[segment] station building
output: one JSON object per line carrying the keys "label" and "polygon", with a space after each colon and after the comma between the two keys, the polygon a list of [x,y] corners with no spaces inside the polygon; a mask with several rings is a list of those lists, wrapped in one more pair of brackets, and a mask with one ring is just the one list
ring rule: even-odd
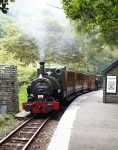
{"label": "station building", "polygon": [[117,60],[114,62],[106,68],[103,72],[104,76],[103,79],[104,77],[103,84],[103,102],[106,103],[118,103],[118,60]]}

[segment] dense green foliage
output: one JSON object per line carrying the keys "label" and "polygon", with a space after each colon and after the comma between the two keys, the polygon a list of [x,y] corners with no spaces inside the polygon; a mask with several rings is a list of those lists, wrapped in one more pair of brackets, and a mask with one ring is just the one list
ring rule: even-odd
{"label": "dense green foliage", "polygon": [[22,104],[27,101],[27,92],[26,88],[27,90],[27,85],[25,84],[21,86],[19,90],[19,101],[20,99],[19,104],[19,109],[22,110],[23,108],[22,109]]}
{"label": "dense green foliage", "polygon": [[[117,22],[111,21],[111,25],[108,25],[113,18],[109,20],[107,15],[111,15],[109,13],[104,16],[101,9],[97,12],[92,19],[91,14],[94,14],[93,9],[95,12],[93,5],[97,4],[103,1],[75,0],[64,0],[64,5],[65,11],[68,16],[76,21],[77,33],[74,41],[70,38],[68,42],[67,39],[63,40],[63,45],[60,44],[60,35],[55,40],[54,36],[57,32],[57,28],[60,29],[57,23],[53,24],[55,30],[48,33],[49,43],[48,47],[46,50],[46,62],[49,66],[53,64],[55,65],[58,64],[65,66],[71,70],[81,71],[82,72],[95,73],[99,73],[109,64],[116,59],[118,59],[117,40]],[[38,61],[38,48],[36,43],[34,39],[23,33],[11,18],[0,13],[0,64],[12,64],[17,66],[18,74],[19,88],[19,94],[20,104],[26,100],[26,87],[36,75],[36,70]],[[92,11],[87,8],[89,3],[91,4],[89,6]],[[87,5],[83,6],[85,1],[87,1]],[[103,19],[100,21],[99,15]],[[116,12],[114,17],[116,19]],[[92,12],[90,14],[86,12]],[[111,11],[112,8],[108,9]],[[95,9],[98,6],[96,5]],[[98,12],[100,11],[101,15]]]}
{"label": "dense green foliage", "polygon": [[[104,69],[105,66],[110,63],[116,59],[117,59],[118,51],[117,53],[117,48],[113,48],[112,50],[107,46],[103,38],[101,38],[101,34],[96,33],[96,31],[94,31],[90,33],[80,33],[80,32],[77,34],[76,41],[74,46],[70,47],[70,45],[64,49],[60,49],[60,51],[56,51],[52,49],[51,48],[51,44],[49,45],[49,49],[46,50],[46,61],[48,64],[57,63],[65,66],[70,69],[79,70],[83,72],[93,72],[91,73],[99,72]],[[36,65],[38,61],[38,49],[36,45],[35,40],[28,37],[29,36],[20,31],[14,22],[10,17],[0,14],[0,19],[1,17],[0,24],[0,63],[9,64],[13,64],[18,66],[18,78],[20,85],[25,84],[23,83],[28,84],[30,81],[34,76],[36,72]]]}
{"label": "dense green foliage", "polygon": [[[38,60],[38,49],[35,43],[35,40],[30,38],[21,31],[20,31],[16,25],[10,17],[0,14],[0,19],[1,17],[0,24],[0,64],[11,64],[17,66],[18,77],[19,87],[19,97],[20,109],[22,109],[22,101],[23,103],[26,99],[27,94],[26,93],[26,88],[27,86],[36,75],[36,64]],[[4,125],[4,120],[2,120],[3,122]]]}
{"label": "dense green foliage", "polygon": [[7,14],[8,12],[8,11],[9,7],[8,9],[9,2],[14,2],[14,0],[0,0],[0,11],[2,11],[2,13]]}
{"label": "dense green foliage", "polygon": [[21,85],[25,83],[28,84],[32,78],[36,71],[36,63],[38,60],[38,48],[37,48],[34,40],[29,38],[29,37],[21,32],[12,20],[11,18],[4,15],[0,14],[0,19],[1,17],[0,24],[0,63],[3,64],[12,64],[17,66],[18,72],[18,80],[20,84]]}
{"label": "dense green foliage", "polygon": [[17,123],[14,117],[10,114],[0,114],[0,138],[7,135],[9,131],[13,130],[13,128],[15,128]]}
{"label": "dense green foliage", "polygon": [[38,59],[38,48],[36,46],[34,39],[29,38],[29,37],[21,32],[13,22],[10,18],[6,17],[7,16],[0,15],[1,20],[0,23],[0,50],[4,50],[8,52],[9,54],[12,53],[16,59],[18,59],[25,64],[35,63]]}
{"label": "dense green foliage", "polygon": [[85,30],[89,31],[95,29],[102,34],[103,37],[108,44],[117,45],[118,47],[118,0],[63,0],[63,3],[65,11],[68,17],[74,20],[76,20],[78,30]]}

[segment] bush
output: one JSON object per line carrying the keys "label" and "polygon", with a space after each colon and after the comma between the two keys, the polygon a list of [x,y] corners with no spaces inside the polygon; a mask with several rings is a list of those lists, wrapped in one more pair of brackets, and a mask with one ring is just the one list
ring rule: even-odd
{"label": "bush", "polygon": [[16,126],[16,121],[14,117],[10,114],[0,114],[0,137],[3,136],[4,136],[12,129]]}
{"label": "bush", "polygon": [[33,68],[32,66],[32,68],[24,66],[18,66],[18,78],[19,86],[21,86],[25,84],[26,85],[30,83],[33,79],[34,77],[35,79],[36,73],[36,68]]}
{"label": "bush", "polygon": [[19,90],[19,109],[22,110],[22,103],[26,102],[27,100],[27,85],[25,84],[21,86]]}

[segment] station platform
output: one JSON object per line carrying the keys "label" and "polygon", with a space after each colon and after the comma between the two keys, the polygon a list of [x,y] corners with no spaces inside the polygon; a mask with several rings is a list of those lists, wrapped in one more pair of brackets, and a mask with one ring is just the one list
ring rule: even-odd
{"label": "station platform", "polygon": [[55,132],[49,145],[47,150],[118,150],[118,104],[104,103],[103,102],[103,92],[104,91],[100,90],[96,91],[85,94],[76,98],[74,102],[71,104],[62,117]]}

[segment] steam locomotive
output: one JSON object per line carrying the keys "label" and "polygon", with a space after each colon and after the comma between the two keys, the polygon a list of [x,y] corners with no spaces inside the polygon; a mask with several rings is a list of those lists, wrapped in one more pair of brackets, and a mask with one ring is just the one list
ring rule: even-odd
{"label": "steam locomotive", "polygon": [[58,111],[64,103],[68,103],[69,100],[70,102],[70,97],[71,97],[78,94],[79,93],[90,91],[97,89],[98,89],[98,80],[99,80],[98,76],[92,75],[86,75],[84,74],[71,71],[67,71],[65,67],[63,68],[58,69],[56,68],[44,68],[44,62],[40,62],[40,68],[38,71],[38,77],[34,80],[32,81],[30,86],[28,86],[27,91],[27,102],[23,104],[23,108],[27,111],[29,111],[33,114],[46,114],[51,111]]}

